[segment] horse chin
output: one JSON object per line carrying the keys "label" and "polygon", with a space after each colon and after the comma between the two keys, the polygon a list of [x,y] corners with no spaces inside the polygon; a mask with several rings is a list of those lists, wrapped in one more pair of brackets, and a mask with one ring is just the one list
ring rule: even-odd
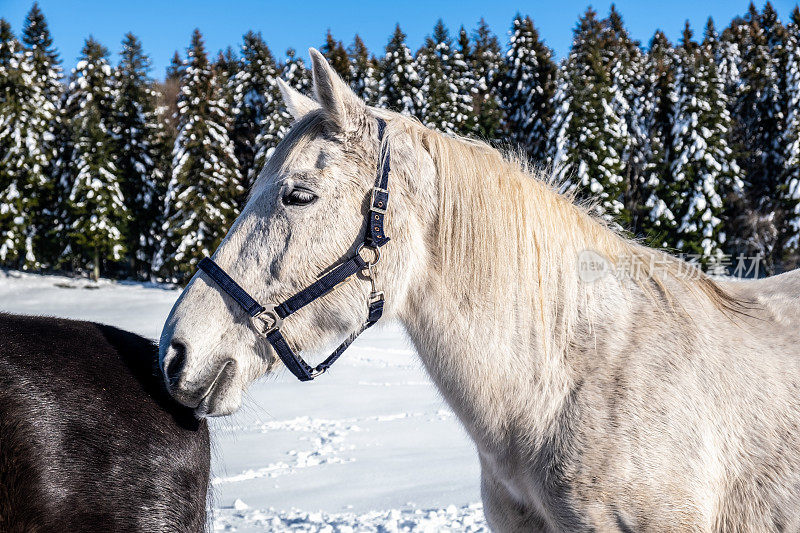
{"label": "horse chin", "polygon": [[235,413],[241,405],[241,394],[236,394],[231,391],[226,394],[221,394],[216,391],[211,391],[194,410],[195,416],[200,419],[211,417],[216,417],[228,415]]}
{"label": "horse chin", "polygon": [[236,385],[235,372],[231,368],[235,366],[229,363],[223,369],[195,410],[196,417],[201,418],[221,416],[231,414],[237,411],[241,405],[242,397],[241,391]]}

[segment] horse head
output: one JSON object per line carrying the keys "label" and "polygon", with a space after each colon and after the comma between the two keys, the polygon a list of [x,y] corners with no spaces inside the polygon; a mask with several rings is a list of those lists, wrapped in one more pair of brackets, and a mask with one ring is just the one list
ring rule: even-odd
{"label": "horse head", "polygon": [[[398,124],[408,120],[394,113],[368,107],[343,82],[317,50],[312,50],[314,100],[301,94],[279,81],[281,92],[294,123],[265,166],[251,192],[249,200],[211,259],[258,302],[281,302],[311,285],[332,266],[356,255],[365,238],[377,168],[386,145],[391,144],[391,199],[383,228],[392,241],[381,249],[382,259],[369,270],[358,271],[339,286],[288,316],[279,329],[290,350],[313,362],[324,349],[359,330],[365,322],[371,296],[379,286],[385,302],[382,316],[389,319],[401,313],[411,285],[423,276],[426,243],[436,199],[431,159],[418,156],[407,132]],[[195,409],[199,416],[225,415],[238,409],[243,391],[254,380],[281,367],[281,358],[251,315],[205,271],[196,272],[173,307],[161,334],[160,359],[169,392],[180,402]]]}

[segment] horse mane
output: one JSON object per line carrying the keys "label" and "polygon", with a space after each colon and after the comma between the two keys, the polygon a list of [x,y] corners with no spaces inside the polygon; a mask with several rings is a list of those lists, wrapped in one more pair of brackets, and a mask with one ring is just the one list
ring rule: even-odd
{"label": "horse mane", "polygon": [[[579,303],[582,297],[577,262],[578,254],[586,250],[595,251],[616,267],[627,261],[634,282],[659,308],[681,312],[680,299],[674,297],[674,290],[680,285],[725,313],[741,308],[738,301],[697,267],[665,252],[647,247],[623,235],[592,211],[591,206],[577,202],[574,195],[559,193],[560,184],[541,170],[532,166],[519,153],[498,150],[479,140],[441,134],[424,126],[416,119],[393,115],[393,122],[414,140],[417,150],[426,150],[436,167],[438,183],[438,219],[436,234],[439,266],[444,276],[465,281],[464,289],[480,286],[496,302],[509,301],[502,296],[509,291],[508,280],[518,279],[519,290],[525,290],[524,284],[535,279],[536,289],[530,292],[538,301],[542,321],[567,333],[570,328],[569,312],[557,298]],[[473,297],[465,291],[464,298]]]}

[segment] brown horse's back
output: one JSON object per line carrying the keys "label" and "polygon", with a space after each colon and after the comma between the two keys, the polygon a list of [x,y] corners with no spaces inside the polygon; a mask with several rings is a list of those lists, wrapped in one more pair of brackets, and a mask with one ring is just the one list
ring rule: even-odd
{"label": "brown horse's back", "polygon": [[206,422],[198,422],[189,410],[173,402],[165,392],[157,368],[157,349],[151,341],[115,328],[93,323],[0,314],[0,532],[88,531],[92,532],[135,531],[148,532],[203,531],[209,470],[209,437]]}

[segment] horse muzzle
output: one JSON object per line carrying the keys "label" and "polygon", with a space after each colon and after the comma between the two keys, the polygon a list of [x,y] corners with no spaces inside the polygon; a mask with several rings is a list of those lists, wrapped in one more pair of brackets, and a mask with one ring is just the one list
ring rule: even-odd
{"label": "horse muzzle", "polygon": [[232,391],[236,372],[236,362],[229,358],[221,359],[217,365],[203,365],[203,372],[199,374],[190,371],[188,364],[192,356],[190,347],[185,341],[173,338],[163,357],[162,370],[167,390],[176,401],[187,407],[194,409],[200,416],[215,416],[233,413],[238,407],[239,401],[232,401],[228,397]]}

